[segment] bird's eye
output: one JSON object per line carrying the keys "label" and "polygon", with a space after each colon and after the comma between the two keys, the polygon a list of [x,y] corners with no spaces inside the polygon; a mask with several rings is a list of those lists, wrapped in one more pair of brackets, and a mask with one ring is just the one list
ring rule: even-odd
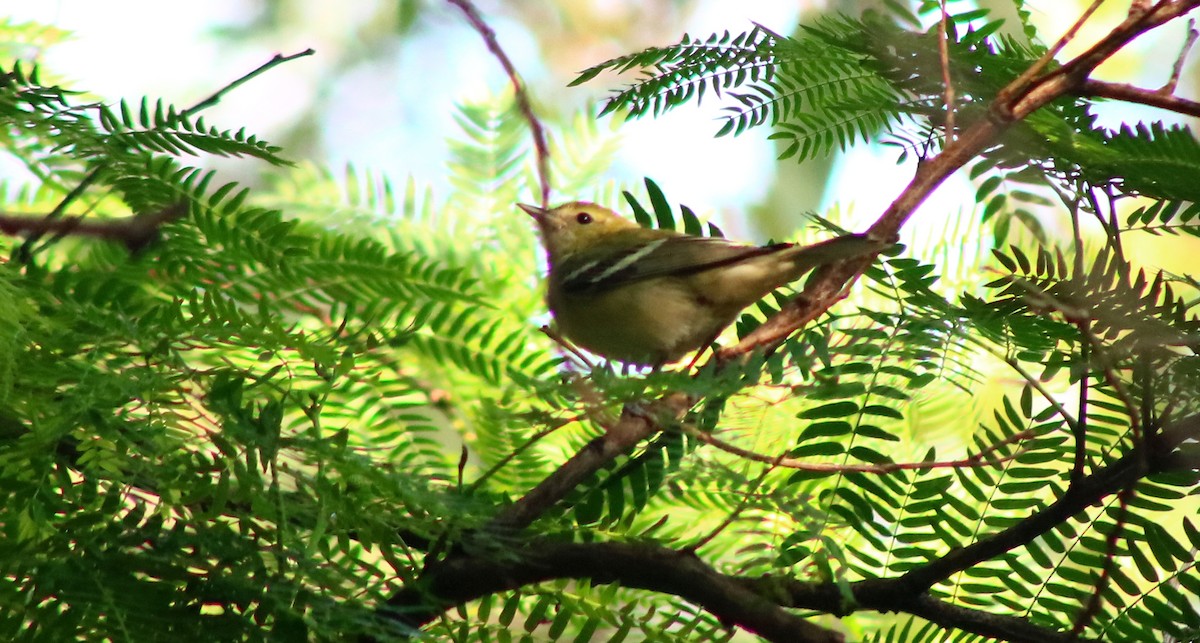
{"label": "bird's eye", "polygon": [[587,224],[592,223],[593,219],[591,215],[585,212],[581,212],[576,215],[576,219],[579,224]]}

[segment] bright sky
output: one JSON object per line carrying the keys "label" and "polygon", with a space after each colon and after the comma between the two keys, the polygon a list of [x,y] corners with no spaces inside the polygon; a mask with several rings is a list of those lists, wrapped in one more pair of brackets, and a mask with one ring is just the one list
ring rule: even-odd
{"label": "bright sky", "polygon": [[[280,66],[235,91],[204,117],[214,126],[244,125],[269,141],[281,125],[293,121],[314,98],[326,99],[321,132],[329,157],[312,160],[336,168],[348,161],[401,179],[410,174],[436,187],[444,181],[445,138],[457,134],[452,116],[454,101],[501,88],[506,80],[480,40],[451,6],[429,3],[424,27],[397,49],[390,64],[364,64],[335,72],[332,86],[316,85],[336,48],[347,47],[347,34],[377,7],[375,2],[329,3],[318,0],[284,3],[298,12],[286,33],[269,33],[242,47],[223,45],[211,36],[214,29],[242,26],[253,18],[257,3],[246,0],[210,0],[188,4],[184,20],[178,4],[159,0],[43,0],[27,2],[8,1],[10,18],[54,24],[75,33],[73,40],[50,49],[44,63],[73,83],[110,99],[160,96],[186,106],[279,53],[294,53],[312,46],[318,55]],[[671,197],[708,212],[741,212],[764,196],[772,176],[775,152],[764,134],[714,139],[719,111],[711,107],[680,109],[662,118],[634,121],[624,125],[616,177],[633,184],[651,175]],[[841,158],[823,207],[850,207],[865,222],[879,213],[900,191],[912,173],[912,166],[896,167],[893,151],[863,147]],[[675,42],[684,31],[699,36],[755,22],[786,33],[799,19],[797,0],[700,0],[685,24],[664,26],[663,44]],[[601,98],[606,87],[564,88],[569,78],[550,78],[533,34],[505,12],[503,3],[480,1],[480,7],[519,70],[530,80],[533,91]],[[973,202],[974,188],[959,177],[941,188],[920,210],[906,235],[927,227],[944,230],[944,218]],[[1077,15],[1076,2],[1046,1],[1031,4],[1037,17],[1049,25],[1066,24]],[[1143,59],[1136,57],[1113,73],[1124,73]],[[620,0],[592,0],[596,6],[620,4]],[[393,122],[396,126],[380,130],[378,122]]]}
{"label": "bright sky", "polygon": [[[323,129],[332,158],[320,160],[336,167],[348,160],[401,178],[410,173],[436,183],[445,154],[444,139],[455,133],[451,107],[458,98],[476,96],[503,83],[505,78],[474,32],[447,7],[446,16],[434,15],[435,28],[418,33],[403,46],[390,68],[366,65],[346,70],[331,87],[313,87],[323,48],[343,46],[340,28],[357,22],[344,12],[374,4],[304,2],[306,30],[260,42],[258,48],[224,49],[209,34],[214,28],[245,23],[252,18],[254,4],[243,0],[209,0],[188,5],[187,20],[181,20],[178,5],[160,0],[45,0],[15,3],[8,10],[13,19],[51,23],[75,33],[71,41],[52,47],[44,58],[46,66],[108,99],[160,96],[185,106],[278,53],[293,53],[312,46],[318,55],[281,66],[232,93],[222,104],[206,113],[206,119],[220,126],[223,115],[269,139],[276,124],[288,122],[318,92],[333,96]],[[719,127],[712,110],[682,110],[663,120],[633,122],[625,126],[621,173],[634,180],[653,175],[670,194],[686,194],[689,203],[711,203],[713,208],[747,204],[764,193],[773,153],[764,136],[714,139],[696,133],[712,134]],[[731,3],[720,0],[703,0],[686,25],[673,26],[672,40],[683,32],[705,34],[753,20],[785,30],[797,21],[797,2],[772,0]],[[533,79],[544,75],[536,44],[524,26],[505,18],[503,12],[481,3],[500,39],[519,70]],[[396,127],[381,132],[373,123],[395,121]],[[721,158],[722,164],[679,161]],[[570,78],[551,79],[561,88]],[[578,91],[598,94],[602,87]]]}

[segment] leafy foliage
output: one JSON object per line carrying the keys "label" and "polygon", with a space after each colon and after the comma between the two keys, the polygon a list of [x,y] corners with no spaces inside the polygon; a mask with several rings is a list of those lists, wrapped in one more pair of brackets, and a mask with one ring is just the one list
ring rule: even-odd
{"label": "leafy foliage", "polygon": [[[8,64],[0,78],[0,143],[32,173],[31,185],[5,185],[3,212],[22,211],[29,221],[121,222],[184,206],[146,245],[65,233],[0,237],[0,430],[0,634],[16,640],[289,639],[400,638],[414,631],[384,608],[400,588],[419,587],[428,571],[470,556],[504,562],[528,555],[531,542],[652,544],[672,548],[750,586],[763,577],[808,584],[841,597],[844,622],[875,642],[974,639],[932,623],[871,613],[854,604],[851,585],[920,571],[1053,507],[1087,474],[1112,466],[1173,419],[1199,413],[1197,282],[1138,267],[1123,251],[1121,236],[1133,230],[1196,234],[1196,142],[1188,128],[1152,123],[1098,129],[1085,99],[1061,100],[1019,124],[972,166],[982,227],[1004,240],[1012,220],[1034,230],[956,275],[899,247],[873,265],[849,300],[770,353],[696,372],[619,373],[609,364],[587,370],[535,329],[546,318],[534,275],[540,255],[529,224],[512,209],[533,184],[523,122],[508,96],[459,106],[446,196],[361,169],[290,166],[282,151],[246,132],[209,127],[195,112],[152,99],[113,105],[82,102],[84,93],[42,82],[39,70]],[[772,127],[787,156],[808,159],[865,140],[899,142],[903,153],[928,153],[941,145],[946,119],[936,30],[913,31],[938,3],[926,2],[917,13],[824,18],[792,38],[760,27],[623,56],[583,72],[577,84],[607,71],[642,71],[640,80],[613,95],[604,110],[654,116],[710,96],[731,101],[718,136]],[[1103,640],[1187,639],[1199,631],[1195,471],[1170,471],[1143,478],[1031,539],[933,581],[930,595],[957,607],[1068,632],[1094,596],[1098,606],[1081,634]],[[445,639],[729,640],[735,631],[683,598],[587,579],[540,580],[451,605],[424,632]],[[530,492],[625,414],[669,392],[693,396],[684,418],[582,479],[525,534],[486,531],[500,508]],[[1021,41],[974,9],[950,17],[948,46],[960,125],[981,117],[997,90],[1043,53],[1022,3],[1016,3]],[[578,198],[614,201],[618,190],[601,182],[615,140],[583,116],[555,138],[555,172]],[[647,179],[624,199],[641,224],[717,236],[721,231]],[[207,154],[265,161],[272,171],[265,187],[247,190],[187,163]],[[1099,247],[1051,242],[1045,230],[1090,214],[1103,223]],[[783,293],[746,312],[729,335],[747,336],[782,305]],[[1142,199],[1121,228],[1099,214],[1099,196]],[[1053,194],[1067,207],[1046,215]]]}

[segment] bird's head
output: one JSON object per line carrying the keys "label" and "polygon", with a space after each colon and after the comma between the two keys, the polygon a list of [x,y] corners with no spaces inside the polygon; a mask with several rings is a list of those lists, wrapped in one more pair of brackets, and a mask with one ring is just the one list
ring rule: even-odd
{"label": "bird's head", "polygon": [[544,245],[552,261],[571,255],[577,252],[603,244],[604,240],[616,232],[640,228],[637,223],[623,217],[605,207],[589,202],[569,202],[550,209],[524,204],[517,205],[535,220],[541,232]]}

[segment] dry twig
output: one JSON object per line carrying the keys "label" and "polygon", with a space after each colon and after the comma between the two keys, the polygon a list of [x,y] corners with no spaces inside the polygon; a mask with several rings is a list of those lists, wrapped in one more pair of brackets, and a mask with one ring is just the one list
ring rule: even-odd
{"label": "dry twig", "polygon": [[524,84],[514,66],[499,43],[494,31],[481,16],[470,0],[447,0],[463,12],[472,26],[484,40],[489,50],[502,66],[513,88],[515,99],[522,114],[529,125],[534,142],[535,155],[541,193],[541,207],[548,207],[550,188],[549,157],[549,149],[544,129],[533,108]]}

